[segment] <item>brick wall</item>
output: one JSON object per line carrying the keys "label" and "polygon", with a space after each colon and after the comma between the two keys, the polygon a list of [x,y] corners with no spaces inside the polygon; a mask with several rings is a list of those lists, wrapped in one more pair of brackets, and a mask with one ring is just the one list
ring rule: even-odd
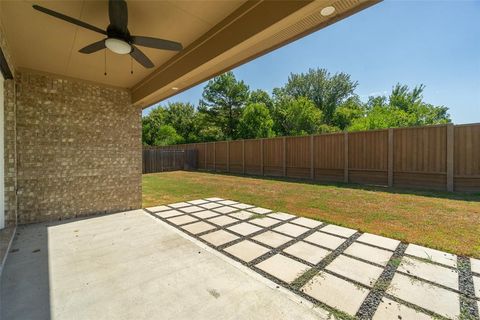
{"label": "brick wall", "polygon": [[[131,105],[130,93],[126,90],[106,87],[77,80],[63,79],[56,76],[42,74],[30,71],[18,71],[15,77],[17,184],[17,215],[19,224],[55,220],[100,213],[106,213],[137,208],[141,207],[141,109]],[[6,117],[10,113],[12,107],[6,103]],[[6,95],[12,95],[13,86],[7,90]],[[11,123],[7,121],[6,128],[10,128]]]}

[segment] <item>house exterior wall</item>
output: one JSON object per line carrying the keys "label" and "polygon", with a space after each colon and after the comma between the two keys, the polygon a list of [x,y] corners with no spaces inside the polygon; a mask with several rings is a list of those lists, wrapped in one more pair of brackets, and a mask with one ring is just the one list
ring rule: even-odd
{"label": "house exterior wall", "polygon": [[101,213],[109,213],[141,207],[141,109],[132,105],[129,91],[121,89],[100,86],[95,84],[27,71],[18,71],[15,78],[16,117],[17,193],[17,215],[19,224],[55,220]]}

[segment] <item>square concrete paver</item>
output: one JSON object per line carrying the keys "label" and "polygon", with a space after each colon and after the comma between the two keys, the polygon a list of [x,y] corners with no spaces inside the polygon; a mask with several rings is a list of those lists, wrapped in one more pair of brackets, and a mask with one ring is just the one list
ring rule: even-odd
{"label": "square concrete paver", "polygon": [[320,232],[316,232],[311,235],[305,238],[305,241],[307,241],[327,248],[333,250],[337,249],[338,247],[346,241],[345,239],[330,235],[325,233]]}
{"label": "square concrete paver", "polygon": [[314,228],[322,224],[322,222],[307,218],[303,217],[301,217],[291,221],[290,222],[310,228]]}
{"label": "square concrete paver", "polygon": [[353,242],[344,252],[344,253],[360,258],[364,260],[379,264],[379,265],[386,266],[389,260],[393,254],[393,252],[386,250],[373,247],[361,243]]}
{"label": "square concrete paver", "polygon": [[259,231],[263,229],[259,227],[246,222],[243,222],[226,228],[232,231],[241,235],[246,236]]}
{"label": "square concrete paver", "polygon": [[190,204],[186,202],[177,202],[179,203],[174,203],[169,205],[170,207],[175,208],[180,208],[190,206]]}
{"label": "square concrete paver", "polygon": [[197,234],[210,230],[215,229],[216,227],[208,223],[200,221],[201,222],[198,222],[182,226],[183,229],[193,234]]}
{"label": "square concrete paver", "polygon": [[253,214],[247,211],[241,211],[230,214],[230,216],[231,216],[238,219],[243,220],[245,220],[250,218],[254,215]]}
{"label": "square concrete paver", "polygon": [[357,232],[357,230],[352,229],[334,225],[328,225],[320,229],[322,230],[322,231],[348,238],[349,237]]}
{"label": "square concrete paver", "polygon": [[208,219],[208,221],[217,225],[222,226],[238,222],[238,220],[230,217],[228,216],[220,216],[214,218]]}
{"label": "square concrete paver", "polygon": [[376,281],[383,271],[383,268],[377,267],[361,261],[348,257],[344,255],[340,255],[331,262],[326,268],[328,270],[336,273],[345,277],[356,281],[372,288]]}
{"label": "square concrete paver", "polygon": [[270,251],[270,249],[252,242],[248,240],[243,241],[228,247],[223,250],[242,260],[246,262],[249,262],[255,259]]}
{"label": "square concrete paver", "polygon": [[203,210],[205,211],[201,211],[193,213],[192,214],[192,215],[202,219],[205,219],[217,216],[220,214],[209,210]]}
{"label": "square concrete paver", "polygon": [[338,309],[352,316],[354,316],[367,296],[369,291],[366,289],[325,272],[321,272],[313,278],[302,287],[302,291],[313,298],[330,306]]}
{"label": "square concrete paver", "polygon": [[324,258],[331,253],[331,251],[318,247],[302,241],[299,241],[290,246],[283,250],[285,252],[291,255],[313,264],[317,264]]}
{"label": "square concrete paver", "polygon": [[210,198],[206,198],[206,200],[211,201],[220,201],[224,200],[224,199],[216,197],[212,197]]}
{"label": "square concrete paver", "polygon": [[169,207],[164,205],[160,205],[160,206],[145,208],[151,212],[158,212],[172,209]]}
{"label": "square concrete paver", "polygon": [[396,273],[390,285],[387,290],[388,293],[401,299],[439,314],[452,319],[458,319],[460,312],[459,295],[449,290],[438,287],[402,274]]}
{"label": "square concrete paver", "polygon": [[222,206],[223,205],[214,202],[210,202],[210,203],[199,205],[202,207],[206,209],[212,209],[217,208]]}
{"label": "square concrete paver", "polygon": [[241,210],[246,209],[252,208],[255,206],[251,205],[242,203],[237,203],[239,204],[235,204],[231,206],[234,207],[238,209],[243,209]]}
{"label": "square concrete paver", "polygon": [[196,221],[198,221],[198,219],[188,215],[182,215],[184,216],[180,216],[168,219],[167,220],[172,223],[177,225],[181,225]]}
{"label": "square concrete paver", "polygon": [[220,201],[217,203],[224,205],[232,205],[239,204],[238,202],[230,200],[222,200],[224,201]]}
{"label": "square concrete paver", "polygon": [[255,266],[273,276],[287,283],[291,283],[292,282],[299,277],[304,273],[310,268],[309,266],[279,254],[277,254],[263,261]]}
{"label": "square concrete paver", "polygon": [[278,212],[274,213],[268,214],[268,216],[276,219],[283,220],[288,220],[296,217],[297,216],[286,213],[281,212]]}
{"label": "square concrete paver", "polygon": [[292,240],[292,238],[272,231],[266,231],[252,238],[255,240],[264,244],[268,245],[268,246],[276,248],[286,243],[287,242]]}
{"label": "square concrete paver", "polygon": [[220,246],[230,242],[239,238],[235,235],[231,233],[224,230],[217,230],[219,231],[212,232],[201,236],[201,238],[210,243],[216,246]]}
{"label": "square concrete paver", "polygon": [[437,250],[428,248],[421,246],[413,244],[409,244],[405,252],[406,254],[418,257],[436,262],[442,264],[453,267],[457,267],[457,262],[456,255],[451,254]]}
{"label": "square concrete paver", "polygon": [[227,214],[238,210],[238,209],[226,206],[221,207],[215,208],[213,210],[220,213]]}
{"label": "square concrete paver", "polygon": [[208,203],[210,201],[202,199],[197,199],[199,200],[188,201],[188,203],[195,205],[199,205]]}
{"label": "square concrete paver", "polygon": [[284,224],[274,228],[273,230],[295,237],[297,237],[301,235],[310,230],[311,229],[299,226],[290,223],[286,223]]}
{"label": "square concrete paver", "polygon": [[356,240],[359,241],[369,244],[393,251],[397,248],[400,243],[400,241],[393,239],[376,235],[368,233],[364,233]]}
{"label": "square concrete paver", "polygon": [[204,208],[196,206],[188,206],[190,207],[185,207],[178,209],[186,213],[191,213],[201,211],[205,210],[204,209]]}
{"label": "square concrete paver", "polygon": [[[476,297],[480,298],[480,277],[478,276],[473,276],[474,288],[474,290]],[[480,313],[480,310],[479,311]]]}
{"label": "square concrete paver", "polygon": [[254,208],[247,209],[250,211],[257,214],[266,214],[271,212],[273,211],[265,208],[257,207],[256,207]]}
{"label": "square concrete paver", "polygon": [[407,320],[411,319],[418,320],[433,320],[433,318],[426,314],[406,306],[384,297],[378,307],[376,312],[371,320],[380,320],[399,319],[403,319]]}
{"label": "square concrete paver", "polygon": [[166,211],[163,211],[154,213],[157,215],[163,218],[168,218],[180,215],[182,215],[185,213],[175,210],[170,210]]}
{"label": "square concrete paver", "polygon": [[479,274],[480,274],[480,260],[472,258],[470,259],[471,267],[471,271],[476,273]]}
{"label": "square concrete paver", "polygon": [[402,261],[397,270],[426,280],[428,280],[433,282],[453,289],[458,290],[458,274],[457,270],[452,269],[416,259],[407,257],[403,257]]}
{"label": "square concrete paver", "polygon": [[264,216],[262,216],[262,217],[249,220],[250,223],[260,226],[265,227],[269,227],[276,224],[280,223],[281,221]]}

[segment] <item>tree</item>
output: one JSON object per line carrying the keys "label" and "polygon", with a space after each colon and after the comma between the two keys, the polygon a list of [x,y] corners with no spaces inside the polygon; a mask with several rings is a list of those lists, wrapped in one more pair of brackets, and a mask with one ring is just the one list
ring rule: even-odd
{"label": "tree", "polygon": [[290,74],[287,82],[283,88],[281,88],[284,94],[295,98],[304,97],[312,101],[317,108],[323,113],[325,123],[329,125],[334,125],[333,120],[334,114],[337,108],[350,98],[355,96],[354,91],[359,83],[350,79],[350,75],[343,73],[337,73],[332,75],[325,69],[320,69],[311,69],[306,73],[294,74]]}
{"label": "tree", "polygon": [[155,139],[153,145],[156,146],[163,146],[179,144],[184,142],[183,139],[176,131],[171,125],[162,125],[158,131],[155,137]]}
{"label": "tree", "polygon": [[249,103],[262,103],[266,106],[270,113],[273,109],[274,102],[270,96],[266,91],[259,89],[256,90],[251,92],[250,95],[249,99]]}
{"label": "tree", "polygon": [[161,127],[161,126],[165,124],[165,110],[160,107],[156,107],[146,116],[142,117],[142,140],[143,144],[148,145],[154,145],[156,138],[157,140],[158,133]]}
{"label": "tree", "polygon": [[270,115],[268,108],[262,103],[252,103],[247,106],[243,111],[242,115],[239,122],[239,137],[246,139],[255,138],[265,138],[273,136],[273,121]]}
{"label": "tree", "polygon": [[361,117],[365,114],[365,108],[360,100],[357,95],[350,98],[345,102],[339,106],[337,108],[334,113],[333,117],[332,122],[339,130],[343,130],[350,126],[353,121],[354,120]]}
{"label": "tree", "polygon": [[243,108],[247,102],[249,97],[249,87],[242,81],[238,81],[232,72],[227,72],[210,80],[204,89],[200,103],[199,111],[208,115],[208,119],[211,123],[220,128],[225,138],[233,139],[237,137],[237,127]]}
{"label": "tree", "polygon": [[441,106],[434,106],[423,101],[423,93],[425,86],[421,85],[416,87],[411,90],[405,85],[396,84],[393,88],[389,97],[382,96],[378,97],[370,97],[366,105],[366,111],[364,116],[354,119],[351,125],[348,129],[352,131],[361,130],[369,130],[393,127],[403,127],[427,125],[448,123],[451,121],[448,112],[448,108]]}
{"label": "tree", "polygon": [[165,123],[171,125],[176,131],[183,139],[186,143],[195,142],[199,139],[195,131],[195,110],[194,106],[189,103],[176,102],[174,103],[169,103],[165,113]]}
{"label": "tree", "polygon": [[322,121],[322,112],[316,108],[312,101],[304,97],[297,98],[287,97],[283,97],[277,103],[275,107],[275,117],[278,127],[278,133],[282,135],[304,135],[317,133]]}

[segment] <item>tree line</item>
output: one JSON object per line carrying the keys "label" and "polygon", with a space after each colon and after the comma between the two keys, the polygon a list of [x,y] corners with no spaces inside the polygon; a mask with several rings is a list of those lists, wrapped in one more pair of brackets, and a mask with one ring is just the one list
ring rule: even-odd
{"label": "tree line", "polygon": [[447,107],[429,104],[423,101],[424,84],[417,86],[412,89],[405,85],[396,84],[388,96],[369,97],[366,102],[362,102],[359,96],[355,93],[358,83],[345,73],[330,74],[326,69],[310,69],[307,73],[291,74],[283,87],[273,89],[272,95],[263,90],[251,90],[245,82],[238,80],[231,71],[211,79],[204,88],[198,106],[182,102],[170,103],[166,106],[158,105],[147,115],[142,118],[142,140],[145,145],[168,145],[186,143],[257,138],[265,138],[277,136],[294,136],[343,131],[353,131],[450,123],[450,118]]}

